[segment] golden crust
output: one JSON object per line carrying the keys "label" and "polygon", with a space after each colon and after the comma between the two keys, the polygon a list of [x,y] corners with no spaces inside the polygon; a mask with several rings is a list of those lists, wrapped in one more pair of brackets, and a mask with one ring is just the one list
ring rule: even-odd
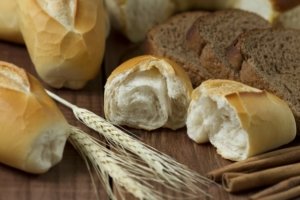
{"label": "golden crust", "polygon": [[107,81],[109,82],[115,77],[127,71],[128,70],[138,67],[142,67],[143,64],[149,62],[154,61],[158,61],[162,60],[169,64],[170,68],[169,67],[168,71],[174,71],[177,76],[185,85],[189,90],[191,94],[193,89],[192,86],[190,79],[187,74],[183,69],[183,68],[173,61],[169,59],[163,57],[148,55],[141,55],[143,56],[138,56],[133,58],[126,61],[120,65],[115,69],[113,71],[110,76],[109,76]]}
{"label": "golden crust", "polygon": [[19,7],[20,27],[31,58],[40,77],[51,86],[56,88],[65,87],[76,89],[82,88],[87,82],[96,76],[100,68],[104,53],[106,32],[106,14],[104,8],[103,2],[97,0],[89,1],[81,0],[75,1],[75,13],[74,25],[67,26],[60,22],[54,17],[49,16],[45,9],[41,7],[37,0],[18,0]]}
{"label": "golden crust", "polygon": [[[1,129],[0,136],[0,162],[4,163],[10,166],[32,173],[41,173],[46,171],[48,169],[34,168],[30,167],[27,159],[34,147],[34,143],[42,133],[43,134],[51,129],[50,127],[56,126],[60,127],[62,132],[67,136],[68,125],[64,117],[56,105],[48,96],[38,81],[32,76],[28,74],[23,70],[11,64],[7,63],[1,62],[0,69],[8,71],[12,73],[16,72],[16,76],[21,76],[25,82],[28,81],[29,90],[25,93],[18,88],[10,87],[0,87],[0,112],[2,113],[0,116],[0,125]],[[58,134],[53,132],[52,134]]]}

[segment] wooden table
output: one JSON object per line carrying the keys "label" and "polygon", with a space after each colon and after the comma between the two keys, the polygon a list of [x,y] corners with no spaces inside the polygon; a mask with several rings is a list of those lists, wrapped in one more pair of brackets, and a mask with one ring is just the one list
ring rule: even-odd
{"label": "wooden table", "polygon": [[[0,163],[0,200],[94,200],[96,198],[88,172],[84,163],[71,145],[67,143],[62,161],[48,172],[41,175],[34,175],[28,174],[4,165]],[[164,129],[160,129],[155,131],[149,132],[138,130],[133,130],[140,138],[144,142],[171,156],[181,163],[202,174],[230,163],[229,161],[222,159],[211,145],[199,145],[193,142],[187,137],[185,128],[175,131]],[[137,46],[130,43],[120,35],[113,33],[108,39],[106,52],[101,73],[96,80],[91,81],[83,90],[77,91],[73,91],[65,89],[52,91],[71,102],[79,106],[84,107],[102,116],[103,116],[103,92],[106,79],[110,73],[121,61],[139,53]],[[24,68],[31,73],[36,75],[33,65],[24,46],[17,45],[4,42],[0,42],[0,60],[8,61]],[[220,187],[213,185],[207,190],[215,199],[230,200],[247,199],[247,194],[235,195],[231,195],[226,192]],[[69,123],[80,127],[89,132],[91,132],[75,120],[71,111],[64,107],[59,105]],[[98,189],[100,193],[100,199],[109,199],[100,183]],[[129,197],[125,199],[133,199]]]}

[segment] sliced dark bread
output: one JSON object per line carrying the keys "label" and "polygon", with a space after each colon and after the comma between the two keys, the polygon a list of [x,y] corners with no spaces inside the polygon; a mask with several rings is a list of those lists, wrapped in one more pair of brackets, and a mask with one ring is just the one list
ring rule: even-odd
{"label": "sliced dark bread", "polygon": [[234,52],[239,52],[239,55],[231,56],[230,60],[236,59],[242,61],[239,66],[240,76],[240,80],[244,83],[261,89],[265,89],[274,93],[286,101],[292,110],[296,119],[298,131],[300,127],[300,30],[282,29],[266,29],[264,30],[253,30],[241,35],[236,44]]}
{"label": "sliced dark bread", "polygon": [[235,63],[229,63],[226,56],[227,48],[232,45],[239,35],[247,31],[257,28],[268,28],[272,26],[263,18],[253,13],[235,9],[225,10],[217,11],[205,17],[198,18],[187,33],[187,46],[194,51],[197,52],[200,62],[201,67],[205,68],[213,76],[208,78],[225,78],[238,80],[238,74],[236,68]]}
{"label": "sliced dark bread", "polygon": [[144,45],[146,53],[165,57],[169,58],[182,65],[183,67],[188,73],[192,81],[194,86],[199,85],[203,80],[207,79],[208,74],[205,69],[201,68],[199,65],[199,59],[195,51],[188,51],[185,45],[186,33],[190,27],[198,17],[202,17],[208,15],[208,12],[197,11],[199,12],[187,12],[175,15],[168,20],[166,22],[156,26],[148,32]]}

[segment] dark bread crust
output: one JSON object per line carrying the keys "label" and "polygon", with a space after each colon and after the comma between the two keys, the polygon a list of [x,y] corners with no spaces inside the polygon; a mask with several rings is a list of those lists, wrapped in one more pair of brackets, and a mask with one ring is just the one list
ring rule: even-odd
{"label": "dark bread crust", "polygon": [[252,30],[240,36],[237,42],[234,46],[242,59],[242,63],[240,67],[240,79],[243,83],[272,92],[287,102],[292,110],[296,119],[297,127],[300,128],[300,95],[299,91],[300,87],[300,32],[299,30],[271,28],[273,29],[257,30]]}
{"label": "dark bread crust", "polygon": [[212,78],[225,78],[238,80],[238,74],[239,70],[235,64],[228,61],[227,56],[227,51],[239,35],[249,30],[257,28],[269,28],[271,25],[263,18],[253,13],[235,9],[217,11],[204,18],[198,18],[190,29],[187,34],[187,46],[194,51],[197,52],[200,60],[200,65],[215,76]]}
{"label": "dark bread crust", "polygon": [[156,26],[148,32],[144,45],[145,52],[149,54],[166,57],[173,60],[182,66],[187,72],[192,81],[193,85],[196,86],[200,84],[208,76],[210,76],[206,70],[200,67],[199,63],[200,63],[199,59],[197,56],[196,52],[187,49],[185,45],[186,34],[190,27],[194,22],[197,18],[206,16],[210,13],[202,11],[195,12],[187,12],[175,15],[168,20],[164,23]]}

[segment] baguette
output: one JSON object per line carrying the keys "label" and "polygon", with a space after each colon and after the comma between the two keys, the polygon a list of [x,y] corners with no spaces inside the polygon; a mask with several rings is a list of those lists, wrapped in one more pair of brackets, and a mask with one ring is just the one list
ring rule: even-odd
{"label": "baguette", "polygon": [[146,55],[133,58],[125,62],[115,69],[109,77],[105,86],[104,101],[104,110],[106,118],[114,124],[123,125],[135,128],[139,128],[147,130],[153,130],[162,127],[170,128],[175,130],[184,126],[192,88],[190,80],[184,70],[178,65],[170,60],[163,58]]}
{"label": "baguette", "polygon": [[20,28],[32,61],[33,62],[37,72],[41,79],[51,86],[57,88],[64,87],[74,89],[80,89],[90,80],[96,76],[100,68],[104,53],[106,32],[106,15],[102,0],[64,0],[66,1],[54,0],[50,1],[44,0],[18,0],[18,11],[20,19]]}
{"label": "baguette", "polygon": [[24,70],[6,62],[0,62],[0,107],[1,111],[0,120],[0,162],[27,172],[34,173],[44,173],[61,160],[65,143],[69,134],[69,130],[67,122],[53,101],[47,95],[39,82],[32,76],[24,71]]}
{"label": "baguette", "polygon": [[251,87],[238,82],[227,80],[207,80],[192,92],[192,100],[188,109],[187,126],[187,133],[190,138],[199,143],[204,143],[209,141],[217,148],[217,152],[223,157],[235,161],[244,160],[249,157],[258,154],[274,149],[290,142],[296,137],[296,123],[291,110],[285,102],[276,96],[268,92]]}

